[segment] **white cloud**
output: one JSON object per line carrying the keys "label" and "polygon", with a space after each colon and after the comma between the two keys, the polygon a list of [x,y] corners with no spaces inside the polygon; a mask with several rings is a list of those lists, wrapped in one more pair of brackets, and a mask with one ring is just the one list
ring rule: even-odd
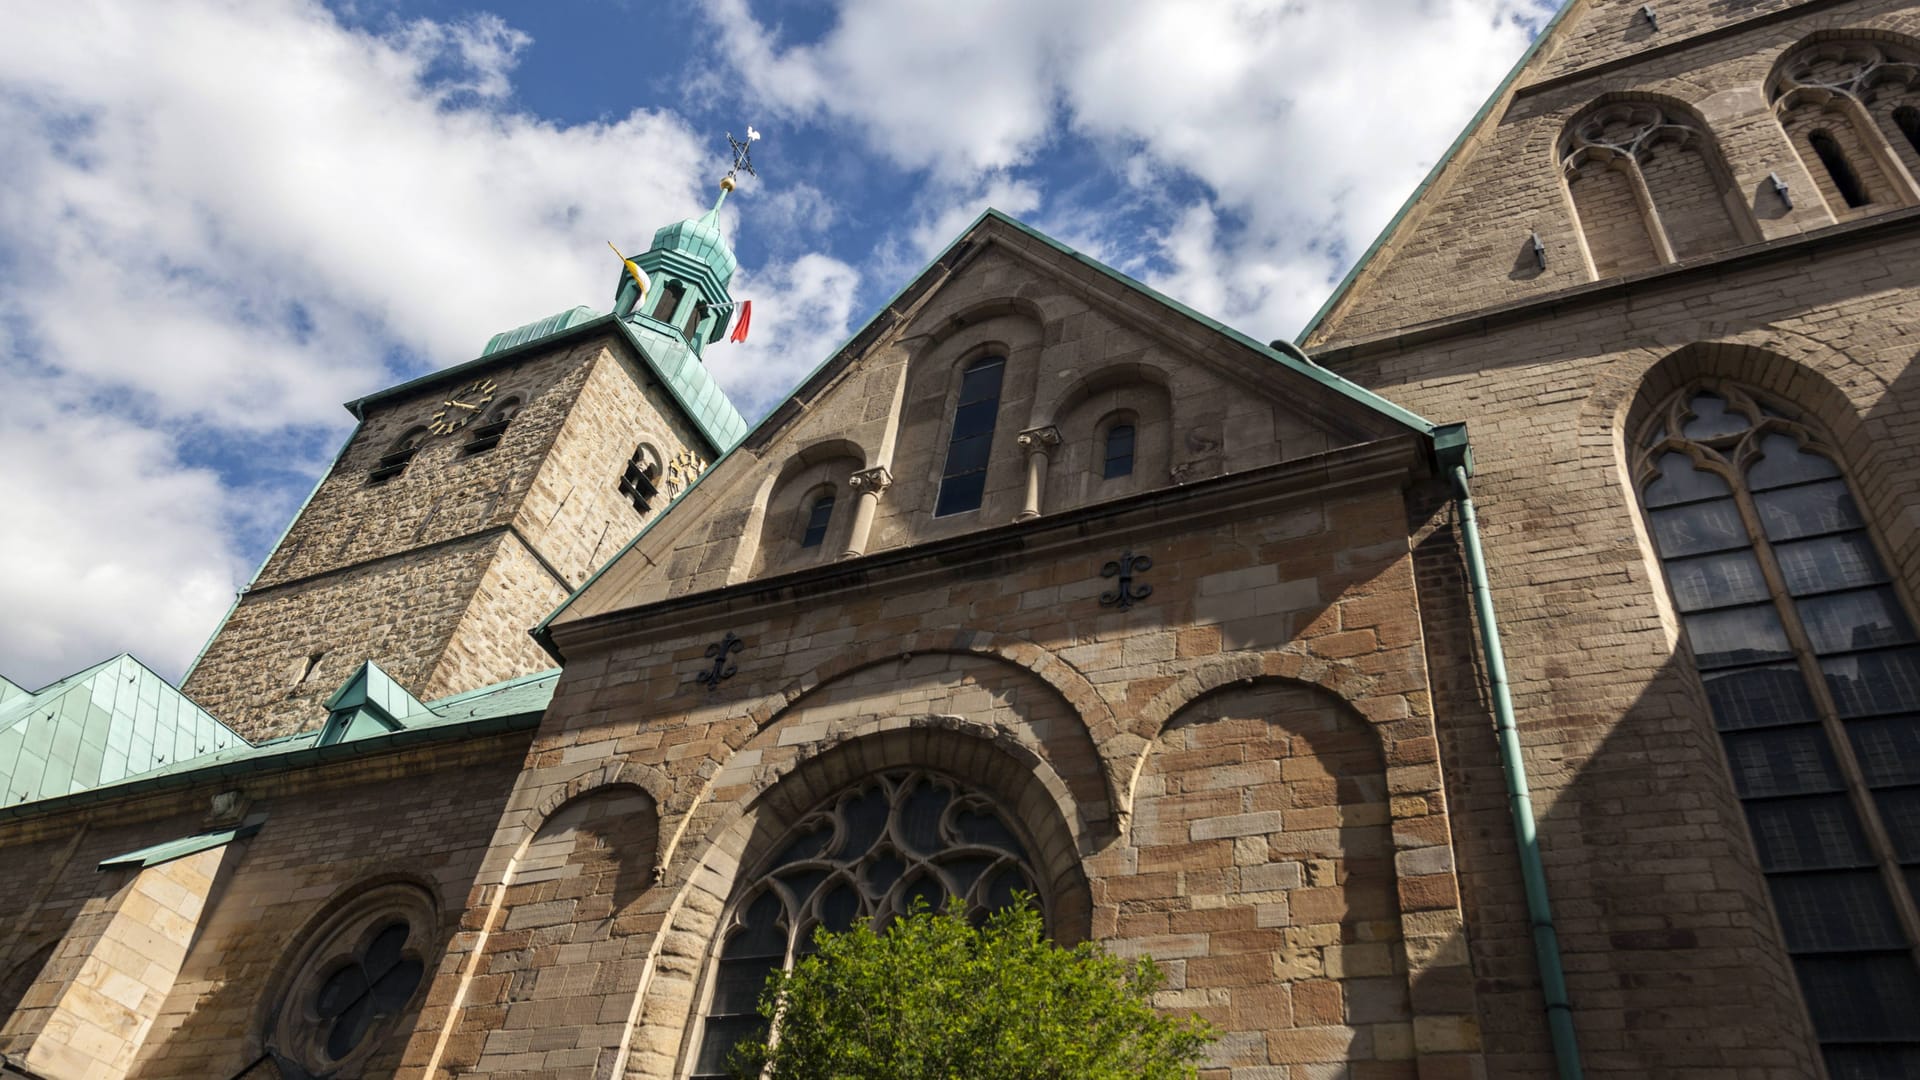
{"label": "white cloud", "polygon": [[746,343],[725,341],[705,347],[705,364],[730,392],[735,404],[750,422],[765,414],[848,337],[860,275],[852,266],[824,255],[814,253],[752,273],[742,270],[729,286],[735,297],[754,301]]}
{"label": "white cloud", "polygon": [[[1196,178],[1207,190],[1161,216],[1174,224],[1156,236],[1108,237],[1122,262],[1149,253],[1173,270],[1151,276],[1183,299],[1265,336],[1290,332],[1323,300],[1332,280],[1371,239],[1524,47],[1546,10],[1538,0],[1388,0],[1275,4],[1241,0],[1104,0],[848,1],[820,41],[787,43],[755,18],[746,0],[726,0],[708,6],[724,49],[760,99],[794,117],[847,122],[902,168],[929,170],[941,206],[922,210],[908,227],[912,247],[925,251],[952,238],[923,234],[967,219],[983,179],[1024,166],[1047,172],[1041,158],[1069,134],[1097,141],[1114,171],[1146,199],[1174,199],[1156,188],[1170,176]],[[1048,204],[1036,221],[1080,223],[1085,208]]]}
{"label": "white cloud", "polygon": [[[711,151],[673,114],[643,109],[601,122],[562,126],[509,109],[512,71],[527,38],[494,16],[398,23],[382,35],[347,29],[313,0],[175,0],[166,4],[0,0],[0,172],[9,178],[0,210],[0,368],[9,399],[40,402],[0,413],[9,513],[0,520],[1,596],[14,631],[0,638],[0,672],[30,684],[52,679],[129,645],[167,674],[183,670],[245,576],[238,533],[260,529],[257,490],[302,491],[318,467],[313,447],[345,436],[344,401],[416,372],[473,358],[491,334],[579,303],[610,305],[614,271],[606,239],[631,249],[663,221],[697,212],[710,197]],[[809,299],[792,336],[810,343],[837,309],[822,291],[852,272],[843,266],[794,278]],[[748,368],[733,375],[751,389],[763,375]],[[221,453],[248,457],[246,468],[228,469]]]}

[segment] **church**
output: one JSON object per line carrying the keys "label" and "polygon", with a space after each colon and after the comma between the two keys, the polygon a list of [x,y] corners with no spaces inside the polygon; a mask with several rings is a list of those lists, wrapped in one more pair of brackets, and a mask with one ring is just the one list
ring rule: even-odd
{"label": "church", "polygon": [[953,896],[979,912],[1031,895],[1053,937],[1159,962],[1158,1007],[1215,1024],[1203,1080],[1920,1077],[1920,55],[1920,5],[1903,0],[1569,0],[1295,343],[1256,341],[996,211],[984,212],[758,424],[745,423],[702,359],[742,317],[718,210],[660,228],[597,301],[494,335],[475,359],[347,403],[358,426],[178,688],[125,654],[38,689],[0,680],[0,1072],[20,1078],[715,1078],[737,1040],[762,1033],[757,989],[812,937]]}

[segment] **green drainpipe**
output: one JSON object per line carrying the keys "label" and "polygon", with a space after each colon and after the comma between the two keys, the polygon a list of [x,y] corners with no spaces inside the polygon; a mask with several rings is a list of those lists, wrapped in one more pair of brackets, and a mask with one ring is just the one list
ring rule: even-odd
{"label": "green drainpipe", "polygon": [[1476,514],[1468,482],[1473,465],[1464,423],[1438,426],[1433,433],[1436,453],[1450,480],[1460,510],[1460,525],[1496,720],[1496,729],[1516,839],[1550,1036],[1560,1080],[1578,1080],[1583,1076],[1555,926],[1552,918],[1544,869],[1539,850],[1536,825],[1519,738]]}

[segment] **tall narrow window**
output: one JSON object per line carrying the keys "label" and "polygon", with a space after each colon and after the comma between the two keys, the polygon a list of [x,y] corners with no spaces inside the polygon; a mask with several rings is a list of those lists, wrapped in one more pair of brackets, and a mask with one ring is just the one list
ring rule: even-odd
{"label": "tall narrow window", "polygon": [[499,443],[522,406],[518,398],[508,398],[493,407],[485,422],[475,427],[462,451],[463,455],[475,455],[493,450]]}
{"label": "tall narrow window", "polygon": [[378,460],[375,466],[368,474],[367,486],[381,485],[402,474],[427,437],[429,431],[424,427],[417,427],[406,432],[395,442],[390,450]]}
{"label": "tall narrow window", "polygon": [[833,492],[827,492],[814,499],[809,509],[801,541],[802,548],[811,548],[820,546],[824,541],[834,506],[835,498]]}
{"label": "tall narrow window", "polygon": [[1110,479],[1129,475],[1133,472],[1135,445],[1135,427],[1130,423],[1119,423],[1108,429],[1104,442],[1103,478]]}
{"label": "tall narrow window", "polygon": [[972,362],[963,375],[945,465],[936,501],[935,516],[942,516],[979,509],[982,503],[1005,363],[1003,357],[986,357]]}
{"label": "tall narrow window", "polygon": [[690,345],[696,343],[700,326],[708,314],[708,307],[704,300],[696,300],[683,328],[683,336]]}
{"label": "tall narrow window", "polygon": [[839,794],[795,824],[757,875],[746,877],[727,918],[709,983],[706,1017],[691,1071],[692,1080],[727,1077],[727,1061],[738,1041],[763,1037],[767,1027],[754,1008],[768,975],[812,951],[815,928],[844,933],[859,921],[879,929],[920,901],[937,910],[954,896],[976,917],[1012,904],[1016,893],[1026,893],[1047,914],[1026,845],[994,802],[946,777],[922,771],[893,771],[870,778]]}
{"label": "tall narrow window", "polygon": [[620,492],[627,496],[636,511],[644,515],[650,510],[651,503],[659,494],[657,484],[661,470],[658,452],[645,443],[639,445],[627,465],[619,483]]}
{"label": "tall narrow window", "polygon": [[670,324],[685,295],[685,288],[679,281],[668,281],[662,287],[651,313],[652,317]]}
{"label": "tall narrow window", "polygon": [[1816,130],[1807,135],[1809,143],[1849,208],[1855,208],[1867,205],[1872,201],[1835,138],[1828,131]]}
{"label": "tall narrow window", "polygon": [[1897,108],[1892,115],[1896,125],[1916,153],[1920,153],[1920,108],[1909,105]]}
{"label": "tall narrow window", "polygon": [[1642,500],[1675,607],[1679,610],[1793,962],[1832,1077],[1920,1076],[1920,978],[1905,925],[1913,925],[1912,885],[1920,885],[1920,652],[1905,606],[1883,567],[1841,470],[1818,446],[1816,434],[1733,386],[1696,386],[1672,400],[1641,451]]}

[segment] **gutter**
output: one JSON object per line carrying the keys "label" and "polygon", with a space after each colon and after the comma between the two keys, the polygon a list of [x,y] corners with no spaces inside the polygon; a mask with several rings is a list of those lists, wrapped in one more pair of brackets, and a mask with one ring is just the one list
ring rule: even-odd
{"label": "gutter", "polygon": [[1580,1080],[1583,1075],[1555,925],[1551,914],[1546,877],[1538,845],[1537,828],[1516,722],[1475,509],[1468,481],[1474,464],[1464,424],[1449,424],[1435,430],[1435,450],[1441,466],[1451,482],[1460,515],[1459,523],[1495,717],[1497,737],[1516,840],[1551,1043],[1559,1080]]}

